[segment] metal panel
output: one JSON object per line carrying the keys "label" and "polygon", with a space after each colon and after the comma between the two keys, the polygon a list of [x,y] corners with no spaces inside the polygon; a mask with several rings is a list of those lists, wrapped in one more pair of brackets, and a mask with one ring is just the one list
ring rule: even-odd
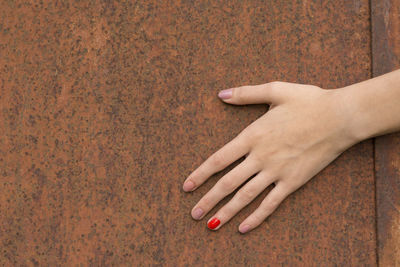
{"label": "metal panel", "polygon": [[[377,228],[378,250],[379,266],[400,266],[400,134],[393,134],[380,137],[375,139],[376,182],[377,198]],[[378,76],[394,70],[400,68],[400,0],[373,0],[371,5],[372,9],[372,20],[373,76]]]}
{"label": "metal panel", "polygon": [[7,265],[47,265],[142,266],[147,265],[184,266],[351,266],[376,264],[375,214],[372,140],[353,146],[303,187],[291,195],[262,226],[244,236],[237,231],[238,224],[259,205],[267,191],[217,232],[206,230],[206,220],[196,222],[190,218],[190,209],[223,173],[218,174],[192,195],[181,190],[183,179],[205,159],[267,110],[264,105],[236,107],[221,103],[216,96],[218,91],[228,87],[279,80],[320,85],[326,88],[335,88],[370,78],[370,13],[368,1],[232,1],[49,1],[35,2],[4,1],[0,10],[0,127],[1,131],[0,148],[0,263]]}

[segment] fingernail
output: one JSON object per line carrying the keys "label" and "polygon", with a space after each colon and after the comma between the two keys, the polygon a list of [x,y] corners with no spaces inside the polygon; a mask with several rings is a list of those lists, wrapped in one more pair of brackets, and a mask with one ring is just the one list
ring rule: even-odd
{"label": "fingernail", "polygon": [[250,225],[245,224],[245,225],[239,227],[239,231],[242,233],[245,233],[249,231],[250,229]]}
{"label": "fingernail", "polygon": [[220,224],[220,220],[216,218],[213,218],[212,220],[208,222],[208,225],[207,225],[209,229],[215,229]]}
{"label": "fingernail", "polygon": [[196,208],[192,213],[192,217],[195,219],[200,219],[204,212],[201,208]]}
{"label": "fingernail", "polygon": [[183,186],[183,190],[186,191],[191,191],[195,186],[195,184],[191,181],[189,180],[185,182]]}
{"label": "fingernail", "polygon": [[232,97],[232,89],[227,89],[220,91],[218,95],[219,98],[224,99],[228,99]]}

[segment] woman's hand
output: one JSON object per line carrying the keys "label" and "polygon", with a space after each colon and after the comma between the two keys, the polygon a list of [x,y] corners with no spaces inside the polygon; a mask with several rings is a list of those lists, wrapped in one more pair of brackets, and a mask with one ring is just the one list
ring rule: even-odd
{"label": "woman's hand", "polygon": [[278,206],[286,197],[304,184],[325,167],[345,150],[360,140],[351,130],[348,103],[341,98],[341,90],[325,90],[316,86],[279,82],[273,82],[265,84],[252,86],[245,86],[224,90],[219,93],[219,97],[226,103],[239,105],[269,103],[269,111],[252,123],[230,142],[212,155],[188,176],[183,186],[184,191],[193,191],[206,181],[213,174],[222,170],[242,156],[246,156],[245,160],[220,179],[209,192],[202,197],[192,210],[191,214],[194,219],[201,219],[221,200],[236,189],[250,177],[257,173],[257,175],[240,188],[231,200],[209,219],[208,228],[217,230],[271,184],[276,184],[257,209],[239,225],[239,231],[243,233],[250,231],[262,223]]}

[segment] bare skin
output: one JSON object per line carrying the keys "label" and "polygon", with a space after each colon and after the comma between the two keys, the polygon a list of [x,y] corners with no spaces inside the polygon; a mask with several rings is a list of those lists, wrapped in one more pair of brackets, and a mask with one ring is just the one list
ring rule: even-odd
{"label": "bare skin", "polygon": [[283,200],[307,182],[347,149],[360,141],[376,136],[400,130],[400,70],[392,72],[360,83],[333,90],[326,90],[316,86],[281,82],[277,82],[226,89],[220,92],[219,96],[225,103],[238,105],[267,103],[271,106],[265,114],[252,123],[230,142],[214,153],[188,176],[184,183],[183,190],[187,192],[195,190],[215,173],[222,170],[243,156],[246,156],[245,160],[221,178],[199,201],[192,209],[191,214],[194,219],[201,220],[220,201],[235,190],[251,176],[257,174],[241,188],[227,204],[210,217],[207,223],[210,229],[218,230],[271,184],[275,185],[257,209],[239,225],[239,232],[246,233],[257,227],[276,209]]}

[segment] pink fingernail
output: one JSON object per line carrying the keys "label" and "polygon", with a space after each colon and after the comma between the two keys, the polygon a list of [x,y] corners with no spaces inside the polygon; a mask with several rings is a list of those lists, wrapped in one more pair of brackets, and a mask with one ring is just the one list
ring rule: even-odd
{"label": "pink fingernail", "polygon": [[204,212],[201,208],[196,208],[192,213],[192,217],[195,219],[200,219]]}
{"label": "pink fingernail", "polygon": [[240,225],[239,230],[241,233],[245,233],[249,231],[250,229],[250,225],[246,225],[248,224],[241,226]]}
{"label": "pink fingernail", "polygon": [[227,89],[220,91],[218,95],[219,98],[224,99],[228,99],[232,97],[232,89]]}
{"label": "pink fingernail", "polygon": [[191,181],[189,180],[185,182],[183,186],[183,190],[186,191],[191,191],[195,186],[195,184]]}

